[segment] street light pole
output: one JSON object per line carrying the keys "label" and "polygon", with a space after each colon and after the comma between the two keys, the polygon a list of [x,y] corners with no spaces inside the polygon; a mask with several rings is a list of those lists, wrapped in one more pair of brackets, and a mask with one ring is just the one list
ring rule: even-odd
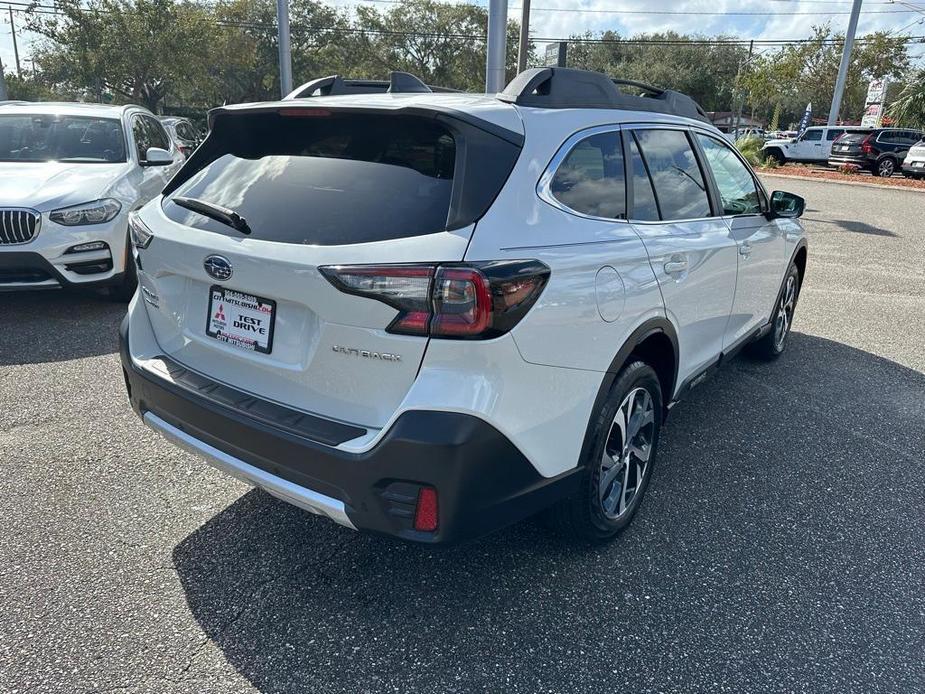
{"label": "street light pole", "polygon": [[835,125],[838,119],[846,81],[847,74],[861,7],[862,0],[854,0],[850,16],[843,49],[827,123],[830,127]]}
{"label": "street light pole", "polygon": [[279,54],[280,87],[283,98],[292,91],[292,71],[289,13],[288,0],[277,0],[278,46]]}
{"label": "street light pole", "polygon": [[522,0],[520,36],[518,59],[518,74],[526,69],[529,49],[529,32],[530,10],[530,0]]}
{"label": "street light pole", "polygon": [[505,78],[506,46],[507,0],[489,0],[486,63],[486,93],[497,93],[503,89]]}

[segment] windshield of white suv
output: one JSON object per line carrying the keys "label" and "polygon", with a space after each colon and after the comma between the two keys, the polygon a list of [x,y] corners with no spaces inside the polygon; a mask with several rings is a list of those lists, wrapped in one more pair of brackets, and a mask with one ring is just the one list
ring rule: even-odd
{"label": "windshield of white suv", "polygon": [[46,162],[53,161],[83,163],[114,163],[125,162],[125,139],[120,119],[47,114],[0,114],[0,162]]}

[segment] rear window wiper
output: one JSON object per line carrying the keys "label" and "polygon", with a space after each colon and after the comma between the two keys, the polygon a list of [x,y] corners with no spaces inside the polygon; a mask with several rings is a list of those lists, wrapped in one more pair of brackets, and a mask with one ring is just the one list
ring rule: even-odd
{"label": "rear window wiper", "polygon": [[251,230],[246,221],[242,216],[232,210],[209,202],[194,198],[182,197],[175,197],[171,199],[175,204],[203,215],[233,228],[243,234],[250,234]]}

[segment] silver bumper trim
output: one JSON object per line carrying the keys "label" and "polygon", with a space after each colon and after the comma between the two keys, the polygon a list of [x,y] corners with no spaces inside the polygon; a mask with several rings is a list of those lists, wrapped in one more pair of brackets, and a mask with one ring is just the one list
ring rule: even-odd
{"label": "silver bumper trim", "polygon": [[218,469],[247,483],[260,488],[280,499],[312,513],[324,516],[341,525],[356,530],[346,513],[343,502],[280,478],[217,449],[200,440],[193,437],[149,411],[144,413],[143,419],[146,424],[180,447],[202,458],[209,464]]}

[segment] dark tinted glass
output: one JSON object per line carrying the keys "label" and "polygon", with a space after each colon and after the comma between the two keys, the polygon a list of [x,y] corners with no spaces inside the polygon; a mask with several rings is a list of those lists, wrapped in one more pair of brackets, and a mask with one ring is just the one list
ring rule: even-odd
{"label": "dark tinted glass", "polygon": [[139,161],[146,161],[146,150],[152,146],[149,131],[144,121],[140,116],[135,116],[132,121],[132,128],[137,154]]}
{"label": "dark tinted glass", "polygon": [[845,132],[843,129],[829,129],[826,133],[826,141],[833,141]]}
{"label": "dark tinted glass", "polygon": [[696,158],[686,135],[682,130],[637,130],[636,134],[642,154],[653,182],[663,220],[678,220],[700,218],[710,216],[711,212],[705,185]]}
{"label": "dark tinted glass", "polygon": [[119,119],[68,116],[58,116],[49,114],[0,115],[0,160],[26,162],[63,161],[83,163],[112,163],[125,161],[125,140],[121,123]]}
{"label": "dark tinted glass", "polygon": [[655,221],[659,220],[658,208],[651,181],[647,172],[634,137],[630,135],[629,143],[633,181],[633,197],[632,218],[641,221]]}
{"label": "dark tinted glass", "polygon": [[588,215],[613,219],[626,218],[625,185],[622,147],[619,131],[591,136],[577,143],[558,167],[550,186],[553,196],[572,210]]}
{"label": "dark tinted glass", "polygon": [[[253,232],[251,238],[299,244],[334,245],[379,241],[433,233],[446,229],[455,165],[455,141],[449,131],[429,118],[366,115],[333,115],[325,117],[289,117],[274,119],[273,131],[261,132],[259,137],[241,136],[226,153],[182,183],[172,195],[196,198],[232,209],[245,218]],[[168,202],[164,203],[165,212],[176,222],[236,237],[239,233],[218,222]]]}
{"label": "dark tinted glass", "polygon": [[150,146],[170,151],[170,139],[160,122],[154,118],[149,116],[143,116],[142,118],[149,133]]}
{"label": "dark tinted glass", "polygon": [[801,139],[808,141],[821,141],[823,134],[823,130],[807,130],[804,135]]}
{"label": "dark tinted glass", "polygon": [[708,136],[696,134],[708,165],[712,171],[721,200],[724,214],[729,215],[756,214],[762,211],[757,187],[751,173],[734,152],[727,146]]}
{"label": "dark tinted glass", "polygon": [[840,141],[840,143],[859,143],[864,141],[871,133],[867,132],[848,132]]}

